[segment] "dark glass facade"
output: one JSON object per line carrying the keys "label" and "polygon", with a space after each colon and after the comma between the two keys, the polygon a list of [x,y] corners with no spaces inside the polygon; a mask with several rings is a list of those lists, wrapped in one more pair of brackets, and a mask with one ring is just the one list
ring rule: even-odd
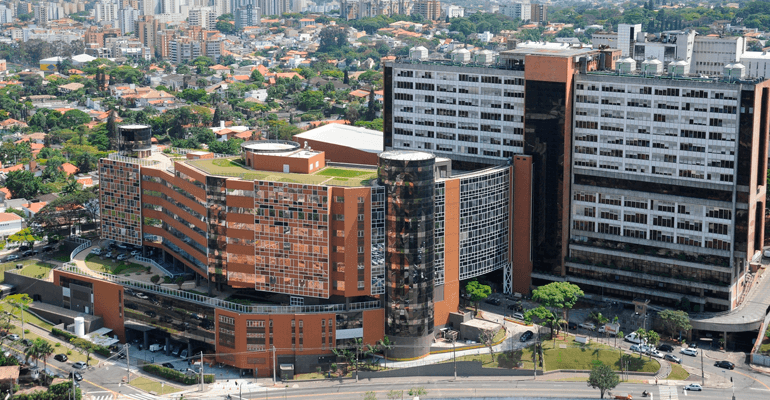
{"label": "dark glass facade", "polygon": [[569,206],[564,204],[563,193],[565,158],[564,150],[565,144],[566,83],[527,80],[525,84],[525,113],[524,150],[525,154],[533,156],[533,179],[532,196],[539,201],[533,202],[532,228],[533,250],[534,248],[533,268],[537,270],[549,270],[561,264],[562,228],[562,209]]}
{"label": "dark glass facade", "polygon": [[379,181],[385,188],[386,203],[385,222],[386,240],[385,263],[386,268],[385,335],[397,344],[392,356],[396,358],[411,358],[427,354],[433,336],[434,320],[433,316],[434,258],[434,169],[435,157],[428,153],[404,151],[392,151],[380,154]]}
{"label": "dark glass facade", "polygon": [[383,113],[384,117],[383,122],[383,145],[386,150],[392,148],[393,128],[393,90],[392,86],[393,78],[393,68],[385,66],[384,69],[384,82]]}

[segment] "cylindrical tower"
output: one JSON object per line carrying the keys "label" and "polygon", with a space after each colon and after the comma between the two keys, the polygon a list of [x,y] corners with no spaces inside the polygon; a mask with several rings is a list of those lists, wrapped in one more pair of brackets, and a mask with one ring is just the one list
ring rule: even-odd
{"label": "cylindrical tower", "polygon": [[145,158],[151,156],[151,148],[152,130],[150,126],[146,125],[123,125],[118,127],[119,129],[119,151],[127,153],[134,153],[137,158]]}
{"label": "cylindrical tower", "polygon": [[385,333],[396,346],[388,353],[395,358],[413,358],[429,354],[434,328],[433,296],[434,228],[434,170],[435,156],[429,153],[412,151],[388,151],[380,154],[378,176],[381,183],[385,188],[385,220],[386,241],[385,264],[386,271],[385,310]]}

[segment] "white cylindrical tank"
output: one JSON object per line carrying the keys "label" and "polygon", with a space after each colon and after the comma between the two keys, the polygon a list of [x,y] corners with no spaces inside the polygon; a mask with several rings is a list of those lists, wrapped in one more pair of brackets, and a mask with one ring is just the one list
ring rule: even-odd
{"label": "white cylindrical tank", "polygon": [[659,60],[655,58],[651,58],[643,61],[642,64],[642,72],[649,74],[661,74],[663,71],[663,63]]}
{"label": "white cylindrical tank", "polygon": [[729,80],[741,79],[745,78],[746,70],[745,66],[741,63],[733,63],[725,65],[723,73],[725,77]]}
{"label": "white cylindrical tank", "polygon": [[74,334],[78,337],[85,337],[85,327],[84,318],[82,317],[75,317],[74,322]]}
{"label": "white cylindrical tank", "polygon": [[453,52],[452,57],[452,61],[455,63],[466,63],[470,61],[470,56],[471,56],[470,52],[466,49],[458,49]]}
{"label": "white cylindrical tank", "polygon": [[627,58],[622,58],[618,60],[616,66],[618,70],[622,73],[630,73],[636,71],[636,61],[629,57],[625,57]]}
{"label": "white cylindrical tank", "polygon": [[429,53],[428,49],[422,46],[418,46],[411,49],[410,50],[410,59],[415,60],[426,60],[428,57],[428,53]]}
{"label": "white cylindrical tank", "polygon": [[681,76],[686,75],[689,69],[689,64],[683,60],[679,60],[669,64],[669,72],[676,76]]}

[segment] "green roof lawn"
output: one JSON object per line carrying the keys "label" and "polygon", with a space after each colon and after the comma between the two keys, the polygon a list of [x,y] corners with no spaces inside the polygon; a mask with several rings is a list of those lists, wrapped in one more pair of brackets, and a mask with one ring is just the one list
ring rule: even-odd
{"label": "green roof lawn", "polygon": [[321,185],[353,187],[369,185],[369,181],[377,177],[377,171],[373,170],[333,167],[325,168],[310,174],[290,173],[284,173],[269,171],[257,171],[242,165],[239,158],[188,160],[187,164],[213,175],[233,177],[248,180],[255,180]]}

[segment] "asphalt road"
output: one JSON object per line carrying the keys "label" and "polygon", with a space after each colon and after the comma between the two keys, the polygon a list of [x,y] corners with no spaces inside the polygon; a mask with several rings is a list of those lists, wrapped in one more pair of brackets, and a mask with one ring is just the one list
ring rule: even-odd
{"label": "asphalt road", "polygon": [[[291,387],[243,394],[243,399],[310,399],[361,400],[365,393],[371,391],[376,393],[378,399],[385,399],[391,390],[404,391],[404,399],[409,399],[408,390],[413,387],[423,387],[427,393],[419,398],[501,397],[546,397],[569,398],[599,398],[599,390],[588,387],[585,382],[510,381],[448,380],[431,380],[427,382],[421,382],[415,379],[407,381],[371,382],[349,383],[324,387],[310,383],[300,384],[298,388]],[[732,397],[732,389],[706,389],[701,392],[688,392],[684,395],[681,386],[664,386],[629,384],[621,384],[611,392],[614,394],[631,394],[635,400],[642,398],[642,391],[647,390],[652,393],[652,400],[658,399],[665,400],[702,399],[726,400]],[[746,390],[736,394],[736,400],[767,400],[770,396],[770,389]],[[237,400],[238,393],[230,396]]]}

